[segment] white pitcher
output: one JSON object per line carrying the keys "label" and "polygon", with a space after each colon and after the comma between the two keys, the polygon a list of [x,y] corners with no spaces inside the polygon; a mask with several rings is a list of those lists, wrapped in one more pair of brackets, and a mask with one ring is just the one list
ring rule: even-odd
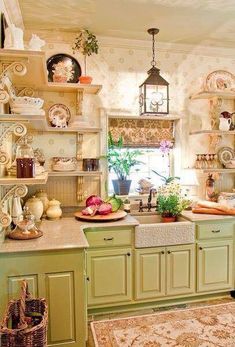
{"label": "white pitcher", "polygon": [[219,130],[224,131],[229,131],[231,123],[231,118],[224,118],[220,117],[219,120]]}

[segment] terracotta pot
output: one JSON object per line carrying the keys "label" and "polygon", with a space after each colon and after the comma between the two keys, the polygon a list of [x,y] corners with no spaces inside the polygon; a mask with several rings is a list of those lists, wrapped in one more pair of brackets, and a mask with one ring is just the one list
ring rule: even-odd
{"label": "terracotta pot", "polygon": [[175,216],[167,217],[161,216],[161,219],[163,223],[167,223],[176,222],[177,217]]}
{"label": "terracotta pot", "polygon": [[67,81],[67,77],[66,76],[56,75],[54,73],[53,78],[53,82],[62,83],[66,83]]}
{"label": "terracotta pot", "polygon": [[92,80],[92,77],[91,76],[87,76],[83,75],[85,76],[80,76],[79,78],[79,82],[82,84],[91,84]]}

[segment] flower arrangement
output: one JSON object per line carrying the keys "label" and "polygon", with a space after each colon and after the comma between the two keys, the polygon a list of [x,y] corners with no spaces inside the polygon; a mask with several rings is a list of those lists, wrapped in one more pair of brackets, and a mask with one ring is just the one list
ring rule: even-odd
{"label": "flower arrangement", "polygon": [[167,222],[171,221],[171,222],[176,220],[177,216],[185,209],[190,206],[190,201],[185,194],[183,194],[180,184],[176,182],[175,178],[174,180],[173,180],[169,183],[162,186],[158,189],[158,196],[157,200],[158,212],[161,214],[163,221]]}
{"label": "flower arrangement", "polygon": [[66,62],[60,61],[56,64],[53,64],[53,68],[52,73],[53,71],[54,76],[58,76],[58,77],[66,79],[66,81],[68,81],[72,79],[74,75],[74,73],[72,65]]}

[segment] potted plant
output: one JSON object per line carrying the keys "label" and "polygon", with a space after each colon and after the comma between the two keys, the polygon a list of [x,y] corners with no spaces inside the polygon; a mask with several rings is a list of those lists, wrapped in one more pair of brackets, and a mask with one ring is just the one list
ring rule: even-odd
{"label": "potted plant", "polygon": [[162,218],[162,222],[174,222],[176,221],[179,214],[190,205],[190,200],[187,199],[182,193],[180,185],[174,180],[171,180],[171,182],[159,188],[158,192],[157,203],[158,212],[160,213]]}
{"label": "potted plant", "polygon": [[137,158],[142,152],[138,150],[131,150],[127,148],[123,148],[123,138],[120,136],[117,142],[114,142],[111,132],[109,132],[108,137],[108,152],[107,156],[108,162],[108,167],[109,171],[113,170],[117,176],[117,179],[113,180],[112,181],[115,194],[120,195],[128,195],[130,190],[131,180],[127,178],[129,177],[131,168],[141,163]]}
{"label": "potted plant", "polygon": [[81,30],[76,38],[72,48],[74,53],[78,50],[84,57],[84,74],[79,77],[80,84],[81,83],[85,84],[89,84],[93,81],[91,76],[87,76],[87,56],[91,56],[93,54],[97,54],[98,52],[98,47],[99,49],[98,42],[96,36],[87,29],[83,29],[85,30]]}

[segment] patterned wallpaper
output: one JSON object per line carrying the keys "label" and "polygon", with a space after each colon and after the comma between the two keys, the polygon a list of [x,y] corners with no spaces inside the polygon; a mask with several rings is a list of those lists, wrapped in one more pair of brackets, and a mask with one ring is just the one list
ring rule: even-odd
{"label": "patterned wallpaper", "polygon": [[[214,70],[222,69],[235,73],[235,59],[231,57],[203,55],[203,48],[200,54],[198,48],[188,53],[178,51],[172,52],[166,44],[166,49],[162,49],[157,54],[158,66],[161,70],[161,74],[170,84],[170,113],[182,116],[182,122],[178,139],[180,146],[178,157],[182,159],[181,168],[193,167],[195,159],[195,153],[207,153],[209,144],[208,137],[203,135],[188,137],[189,130],[204,128],[209,124],[208,112],[209,108],[207,100],[190,101],[189,96],[201,89],[204,77]],[[111,45],[104,45],[100,47],[99,55],[88,57],[88,72],[93,78],[93,83],[104,85],[101,93],[97,96],[90,96],[85,99],[84,115],[93,126],[99,124],[99,113],[97,107],[103,107],[122,110],[138,115],[138,86],[146,77],[146,73],[150,66],[151,56],[151,47],[147,49],[142,47],[129,48],[121,45],[115,47],[115,43]],[[74,155],[74,135],[62,135],[56,140],[53,134],[41,134],[36,141],[37,145],[44,149],[48,157],[56,155]],[[54,43],[48,39],[45,48],[48,57],[56,53],[72,53],[71,45],[64,42],[60,43],[57,39]],[[233,178],[228,176],[219,182],[221,190],[233,186]],[[56,93],[55,98],[46,101],[46,108],[55,101],[63,103],[65,95]],[[88,151],[95,146],[95,141],[88,137],[83,148]],[[229,101],[224,106],[224,110],[233,111],[233,102]],[[232,145],[233,138],[223,139],[222,144]],[[73,108],[73,99],[64,103]],[[77,60],[82,64],[82,57],[76,53]]]}

